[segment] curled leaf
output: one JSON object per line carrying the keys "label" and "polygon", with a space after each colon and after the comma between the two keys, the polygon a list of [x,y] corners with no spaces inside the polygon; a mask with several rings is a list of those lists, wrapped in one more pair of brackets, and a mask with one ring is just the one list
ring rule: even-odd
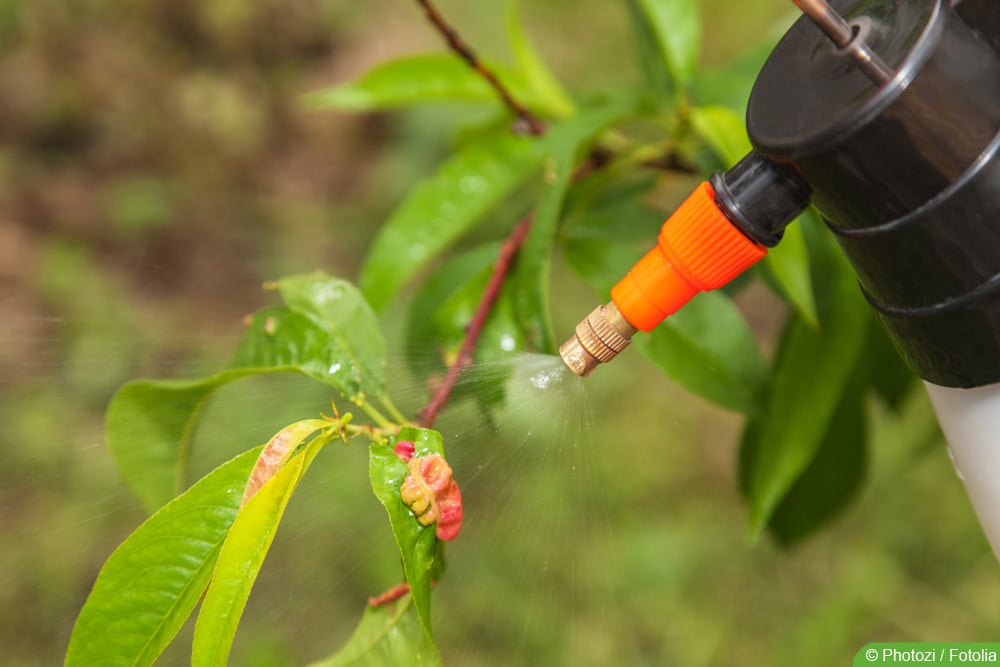
{"label": "curled leaf", "polygon": [[457,483],[453,479],[443,493],[438,496],[439,514],[436,530],[436,535],[440,541],[449,541],[455,539],[462,528],[463,514],[462,496]]}
{"label": "curled leaf", "polygon": [[317,419],[311,419],[297,422],[286,427],[273,436],[261,452],[251,472],[245,488],[241,506],[245,505],[257,492],[260,488],[280,470],[302,442],[311,434],[327,426],[328,422]]}
{"label": "curled leaf", "polygon": [[455,538],[460,531],[463,515],[461,494],[458,485],[452,478],[452,468],[439,454],[433,453],[424,457],[412,458],[408,461],[409,474],[404,481],[400,489],[400,497],[416,516],[421,525],[426,526],[437,523],[436,535],[439,539],[447,541]]}
{"label": "curled leaf", "polygon": [[414,442],[415,457],[422,457],[432,454],[444,455],[442,436],[436,431],[405,426],[392,443],[374,442],[370,448],[369,472],[373,492],[386,509],[403,564],[406,581],[411,587],[413,604],[429,641],[432,641],[430,610],[431,579],[441,577],[444,567],[441,543],[434,531],[414,520],[413,512],[403,501],[400,494],[403,481],[410,473],[408,463],[403,461],[393,449],[393,444],[402,441]]}
{"label": "curled leaf", "polygon": [[415,452],[415,444],[411,441],[407,441],[398,441],[394,448],[396,455],[401,459],[408,462],[413,456]]}
{"label": "curled leaf", "polygon": [[259,573],[287,506],[301,479],[318,453],[330,440],[322,435],[313,439],[301,452],[288,460],[239,511],[219,550],[209,587],[202,602],[193,637],[191,663],[193,667],[213,667],[227,664],[232,644],[252,587]]}

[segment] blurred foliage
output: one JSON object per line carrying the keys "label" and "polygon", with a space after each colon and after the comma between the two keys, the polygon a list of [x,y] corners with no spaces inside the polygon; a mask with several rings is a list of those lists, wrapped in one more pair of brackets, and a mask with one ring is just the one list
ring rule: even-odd
{"label": "blurred foliage", "polygon": [[[51,665],[61,660],[75,618],[104,558],[143,517],[102,447],[102,414],[113,389],[133,376],[198,376],[223,365],[241,334],[240,317],[262,305],[261,282],[312,267],[350,277],[394,204],[450,150],[453,128],[483,121],[482,111],[461,106],[365,117],[301,112],[295,97],[326,83],[353,79],[390,56],[441,48],[410,2],[184,1],[8,0],[0,4],[0,407],[4,466],[0,474],[0,640],[6,666]],[[832,417],[846,434],[863,428],[871,447],[861,460],[869,479],[840,521],[793,552],[744,543],[746,512],[735,488],[739,419],[691,397],[632,354],[606,368],[569,405],[523,395],[493,424],[484,424],[470,402],[441,421],[472,522],[450,552],[449,578],[435,592],[437,638],[447,664],[836,665],[869,640],[983,640],[998,628],[996,565],[951,468],[924,394],[911,385],[864,397],[862,426],[839,404]],[[233,665],[293,665],[319,658],[347,640],[366,596],[394,582],[399,566],[390,534],[365,529],[383,514],[355,473],[368,452],[349,447],[334,461],[322,453],[291,506],[237,638]],[[561,78],[589,91],[642,80],[633,59],[628,12],[616,2],[551,0],[523,4],[527,35]],[[767,44],[791,14],[783,0],[704,0],[702,68],[691,89],[698,104],[740,106]],[[220,390],[205,418],[192,468],[201,473],[314,406],[324,410],[327,394],[291,378],[262,378]],[[499,9],[451,0],[440,6],[484,54],[504,61]],[[771,357],[783,308],[771,294],[751,287],[734,299]],[[556,256],[552,310],[556,330],[567,330],[594,302]],[[413,377],[404,363],[399,312],[385,314],[397,358],[390,370],[394,393],[410,412],[423,402],[425,375]],[[661,178],[642,203],[668,209],[688,185]],[[526,210],[515,192],[510,209],[492,220],[507,225]],[[797,525],[793,506],[777,509],[790,535]],[[573,224],[579,246],[595,252],[594,238]],[[187,664],[184,648],[166,654],[160,664]],[[648,238],[635,231],[632,253]],[[830,453],[824,440],[815,461]]]}

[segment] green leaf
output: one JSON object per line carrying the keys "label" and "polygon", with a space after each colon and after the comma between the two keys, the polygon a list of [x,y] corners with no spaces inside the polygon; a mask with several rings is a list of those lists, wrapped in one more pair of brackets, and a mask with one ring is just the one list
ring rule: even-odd
{"label": "green leaf", "polygon": [[618,243],[583,237],[585,238],[569,238],[564,241],[563,246],[567,260],[574,270],[603,298],[608,298],[611,288],[625,276],[627,272],[637,260],[636,249],[628,244]]}
{"label": "green leaf", "polygon": [[887,406],[898,411],[917,380],[917,376],[906,364],[879,321],[873,315],[864,353],[863,363],[870,371],[871,387]]}
{"label": "green leaf", "polygon": [[859,294],[853,272],[829,235],[817,236],[812,247],[816,276],[822,276],[817,297],[820,329],[815,330],[794,313],[781,341],[761,433],[759,449],[748,475],[748,489],[750,501],[749,533],[755,539],[768,523],[773,513],[816,456],[840,399],[858,361],[865,342],[869,318],[867,306]]}
{"label": "green leaf", "polygon": [[483,285],[500,248],[499,243],[490,243],[455,256],[442,264],[416,291],[410,305],[406,340],[407,358],[416,377],[425,377],[445,369],[465,336],[465,329],[474,311],[475,303],[470,303],[467,295],[477,289],[481,295]]}
{"label": "green leaf", "polygon": [[639,5],[638,0],[627,0],[627,6],[635,55],[645,83],[644,92],[661,112],[672,108],[676,102],[672,78],[662,57],[658,40]]}
{"label": "green leaf", "polygon": [[188,455],[202,410],[217,389],[240,378],[271,373],[299,373],[329,385],[368,411],[375,408],[365,401],[373,396],[384,400],[383,364],[385,344],[373,314],[355,288],[345,281],[316,274],[285,279],[277,284],[283,295],[296,310],[285,308],[268,309],[254,314],[230,368],[207,378],[196,380],[134,381],[123,386],[113,397],[106,416],[107,443],[126,482],[150,512],[186,488]]}
{"label": "green leaf", "polygon": [[517,318],[524,328],[528,340],[540,351],[551,353],[555,350],[554,337],[549,317],[549,277],[552,255],[562,211],[563,203],[571,183],[575,159],[583,146],[604,128],[633,112],[635,100],[623,100],[611,106],[588,110],[551,128],[544,141],[544,150],[548,157],[546,167],[549,178],[549,188],[543,195],[536,211],[532,228],[519,253],[514,278],[514,305]]}
{"label": "green leaf", "polygon": [[630,175],[622,181],[613,179],[601,183],[599,189],[580,201],[571,202],[572,209],[568,214],[569,223],[560,235],[567,260],[577,273],[603,297],[607,297],[611,289],[655,242],[657,234],[664,220],[664,213],[647,205],[643,199],[655,185],[655,180],[646,174]]}
{"label": "green leaf", "polygon": [[699,55],[701,31],[697,0],[637,0],[638,6],[657,40],[662,58],[672,78],[673,88],[678,92],[683,91],[691,80],[696,69]]}
{"label": "green leaf", "polygon": [[745,319],[724,293],[714,291],[700,294],[647,335],[635,337],[640,352],[686,389],[722,407],[752,415],[761,412],[764,390],[768,376],[768,366]]}
{"label": "green leaf", "polygon": [[519,14],[519,0],[509,0],[506,14],[507,30],[514,56],[519,67],[542,107],[548,112],[557,117],[571,116],[575,111],[575,107],[570,97],[540,57],[524,33]]}
{"label": "green leaf", "polygon": [[173,638],[195,606],[208,583],[223,541],[237,515],[247,476],[262,448],[256,448],[238,456],[209,474],[147,520],[114,551],[102,568],[73,629],[65,664],[69,667],[80,665],[150,665]]}
{"label": "green leaf", "polygon": [[[373,360],[373,356],[364,356],[365,352],[351,348],[345,339],[337,337],[306,316],[286,308],[269,308],[254,314],[247,328],[242,342],[231,364],[233,369],[219,374],[225,376],[239,369],[244,375],[277,372],[296,372],[334,387],[345,397],[360,399],[367,394],[380,395],[384,382],[381,369],[373,363],[365,367],[363,360],[357,368],[351,364],[363,358]],[[384,344],[380,334],[374,341],[365,341],[366,345],[379,346]]]}
{"label": "green leaf", "polygon": [[541,163],[542,155],[535,140],[505,131],[488,134],[480,140],[466,145],[446,161],[432,177],[416,186],[380,230],[361,273],[360,284],[370,304],[377,310],[382,309],[401,287],[422,268],[469,230],[525,180]]}
{"label": "green leaf", "polygon": [[289,277],[279,280],[275,284],[288,308],[306,317],[328,335],[329,353],[320,357],[324,361],[333,356],[341,368],[335,372],[333,366],[328,366],[324,377],[353,402],[363,402],[365,394],[384,395],[384,371],[386,345],[376,316],[357,288],[347,281],[317,273]]}
{"label": "green leaf", "polygon": [[221,547],[210,584],[197,619],[192,648],[192,667],[210,667],[227,664],[231,646],[251,589],[271,545],[288,503],[302,477],[318,453],[329,441],[328,436],[318,435],[301,452],[292,457],[239,511]]}
{"label": "green leaf", "polygon": [[206,401],[217,388],[229,382],[255,373],[251,371],[227,371],[200,381],[134,381],[125,385],[115,393],[107,410],[105,428],[108,446],[125,481],[150,513],[161,506],[185,488],[188,456],[195,429]]}
{"label": "green leaf", "polygon": [[[419,289],[411,302],[406,341],[409,365],[417,377],[429,377],[443,372],[454,359],[466,335],[468,325],[480,301],[500,247],[498,243],[490,243],[457,256],[444,263]],[[496,407],[503,400],[505,380],[510,370],[502,361],[524,353],[526,344],[522,330],[514,315],[510,287],[504,286],[488,317],[477,342],[474,357],[478,363],[464,372],[452,395],[452,402],[471,395],[486,411]]]}
{"label": "green leaf", "polygon": [[690,120],[695,133],[712,148],[728,167],[733,166],[752,150],[743,119],[731,109],[723,106],[704,106],[690,108]]}
{"label": "green leaf", "polygon": [[[843,511],[857,493],[863,480],[867,461],[868,437],[864,399],[870,369],[860,365],[841,397],[815,457],[775,510],[768,523],[768,530],[783,547],[790,547],[817,531]],[[740,471],[745,491],[748,472],[753,469],[760,444],[760,425],[756,424],[747,427],[740,451]]]}
{"label": "green leaf", "polygon": [[[304,96],[303,103],[310,108],[320,109],[331,108],[349,111],[380,111],[434,102],[479,102],[497,104],[501,103],[496,93],[478,72],[453,54],[423,54],[400,58],[378,65],[357,80],[310,93]],[[521,75],[501,66],[491,64],[490,68],[520,100],[531,101],[531,90]]]}
{"label": "green leaf", "polygon": [[415,456],[424,456],[434,453],[444,456],[442,437],[437,431],[408,427],[401,430],[394,442],[389,444],[376,443],[370,446],[369,473],[373,492],[387,511],[394,536],[402,558],[405,577],[410,588],[420,621],[428,638],[433,638],[430,614],[431,575],[434,569],[437,544],[434,525],[422,526],[400,496],[400,488],[408,473],[407,465],[394,453],[393,443],[402,440],[415,442]]}
{"label": "green leaf", "polygon": [[655,243],[655,238],[665,218],[663,211],[652,207],[645,201],[657,185],[658,177],[647,173],[628,171],[616,173],[610,168],[592,175],[592,181],[584,180],[571,192],[573,196],[567,199],[568,223],[561,232],[561,238],[568,240],[599,240],[604,242],[635,245],[636,251],[643,250]]}
{"label": "green leaf", "polygon": [[804,226],[811,224],[821,226],[812,209],[807,209],[797,220],[792,222],[784,231],[782,239],[778,245],[770,250],[764,261],[765,268],[771,275],[784,296],[793,306],[808,325],[814,328],[818,326],[817,309],[810,270],[810,261]]}
{"label": "green leaf", "polygon": [[732,109],[742,118],[745,114],[750,93],[758,75],[780,34],[766,38],[760,43],[747,50],[744,54],[720,67],[711,68],[705,67],[699,68],[692,83],[692,97],[697,104],[710,106],[721,105]]}
{"label": "green leaf", "polygon": [[415,667],[435,667],[442,663],[436,647],[426,634],[421,624],[411,596],[407,595],[392,603],[376,607],[368,606],[349,640],[336,654],[322,661],[312,663],[307,667],[384,667],[390,665],[411,665]]}

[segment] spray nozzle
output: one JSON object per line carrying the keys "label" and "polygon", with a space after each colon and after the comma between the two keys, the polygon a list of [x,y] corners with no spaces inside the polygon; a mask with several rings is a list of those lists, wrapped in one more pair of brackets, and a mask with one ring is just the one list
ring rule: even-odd
{"label": "spray nozzle", "polygon": [[571,370],[582,377],[586,377],[601,363],[606,363],[613,359],[630,344],[632,336],[638,331],[622,314],[615,303],[612,301],[607,304],[596,308],[576,326],[575,333],[559,349],[560,355]]}
{"label": "spray nozzle", "polygon": [[811,190],[792,167],[768,159],[753,151],[733,168],[700,185],[662,226],[657,243],[611,290],[611,302],[596,309],[577,325],[574,335],[560,347],[560,354],[569,368],[585,378],[598,364],[610,361],[628,345],[636,330],[649,331],[700,292],[722,287],[766,255],[767,248],[777,243],[785,226],[803,210],[809,201]]}

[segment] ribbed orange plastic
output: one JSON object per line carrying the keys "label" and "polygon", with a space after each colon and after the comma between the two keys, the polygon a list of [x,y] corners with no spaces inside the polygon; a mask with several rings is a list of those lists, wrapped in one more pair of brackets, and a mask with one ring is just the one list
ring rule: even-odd
{"label": "ribbed orange plastic", "polygon": [[720,288],[766,255],[767,249],[744,236],[718,207],[711,184],[704,182],[690,195],[662,226],[657,245],[646,254],[612,290],[612,299],[624,317],[635,327],[644,331],[650,331],[669,315],[675,312],[700,291]]}

